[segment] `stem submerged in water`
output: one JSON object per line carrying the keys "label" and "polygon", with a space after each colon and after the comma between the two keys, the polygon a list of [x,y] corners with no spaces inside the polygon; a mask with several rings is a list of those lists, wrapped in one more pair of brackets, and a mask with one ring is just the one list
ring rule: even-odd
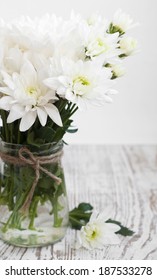
{"label": "stem submerged in water", "polygon": [[53,208],[54,222],[54,227],[58,227],[58,207],[57,203],[58,205],[57,198],[54,198],[53,201]]}

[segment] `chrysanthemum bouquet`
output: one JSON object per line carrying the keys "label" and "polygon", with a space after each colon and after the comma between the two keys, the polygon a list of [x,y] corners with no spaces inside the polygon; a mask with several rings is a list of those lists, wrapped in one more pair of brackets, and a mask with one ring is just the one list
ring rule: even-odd
{"label": "chrysanthemum bouquet", "polygon": [[111,22],[99,16],[93,16],[85,20],[79,15],[72,14],[70,20],[65,21],[55,16],[51,16],[47,15],[41,18],[36,18],[33,20],[27,17],[7,23],[1,20],[0,27],[0,106],[3,125],[1,132],[1,138],[5,141],[18,144],[31,144],[38,145],[52,141],[59,141],[72,123],[70,119],[72,115],[78,108],[83,109],[89,104],[99,105],[111,101],[111,94],[115,92],[114,88],[114,79],[122,75],[124,71],[122,64],[123,59],[133,53],[136,48],[136,40],[126,35],[125,32],[133,26],[132,20],[129,17],[118,11]]}
{"label": "chrysanthemum bouquet", "polygon": [[[41,234],[40,243],[43,236],[43,228],[35,223],[35,219],[39,215],[38,206],[42,208],[45,202],[48,204],[46,211],[54,215],[54,228],[60,227],[65,222],[62,216],[58,216],[58,211],[63,209],[65,205],[65,189],[57,186],[63,184],[63,175],[62,170],[58,163],[58,147],[55,151],[54,156],[41,154],[37,156],[37,152],[50,143],[60,143],[66,132],[74,132],[71,116],[79,109],[83,110],[90,105],[100,105],[112,101],[111,95],[115,93],[114,87],[115,79],[123,75],[124,71],[122,64],[123,60],[135,52],[137,43],[135,39],[126,35],[126,31],[134,26],[132,19],[118,10],[111,22],[95,14],[85,20],[79,15],[72,14],[69,20],[64,20],[53,15],[47,15],[41,18],[32,19],[25,17],[7,23],[2,20],[0,22],[0,99],[1,129],[0,133],[1,141],[1,158],[3,162],[1,169],[1,184],[0,203],[9,208],[7,220],[1,221],[4,239],[15,244],[19,244],[19,230],[27,231],[27,237],[21,237],[21,244],[28,246],[31,244],[39,246],[39,241],[34,239],[36,229]],[[13,227],[17,231],[12,241],[10,237]],[[19,146],[19,150],[14,153],[12,149],[14,144]],[[17,171],[17,178],[12,180],[12,174]],[[47,240],[43,242],[47,244],[58,238],[53,237],[51,241]],[[9,149],[6,143],[13,144]],[[26,215],[27,222],[23,222]],[[11,153],[8,157],[8,149]],[[55,237],[58,234],[56,230]]]}

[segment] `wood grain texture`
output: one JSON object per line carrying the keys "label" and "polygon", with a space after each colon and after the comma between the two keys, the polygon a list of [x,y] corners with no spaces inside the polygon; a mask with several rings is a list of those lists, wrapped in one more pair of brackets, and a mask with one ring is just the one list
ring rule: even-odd
{"label": "wood grain texture", "polygon": [[119,221],[136,232],[132,237],[124,237],[120,236],[121,241],[120,245],[112,246],[107,246],[100,250],[94,250],[90,251],[83,249],[75,250],[75,245],[74,241],[77,240],[77,231],[68,229],[66,236],[62,241],[50,246],[39,248],[32,248],[28,249],[11,246],[0,240],[0,259],[57,259],[62,260],[105,259],[157,259],[157,146],[109,146],[101,145],[97,146],[77,145],[72,145],[65,148],[64,165],[67,189],[69,199],[70,209],[82,202],[89,202],[99,211],[106,209],[110,209],[110,217]]}

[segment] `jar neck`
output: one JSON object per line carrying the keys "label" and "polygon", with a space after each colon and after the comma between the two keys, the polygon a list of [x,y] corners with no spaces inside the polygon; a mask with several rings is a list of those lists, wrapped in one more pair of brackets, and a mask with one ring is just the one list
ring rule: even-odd
{"label": "jar neck", "polygon": [[39,146],[29,145],[28,144],[26,145],[16,144],[10,143],[3,141],[0,138],[0,151],[4,153],[10,153],[17,154],[19,150],[23,147],[26,147],[31,153],[36,154],[41,156],[44,155],[50,154],[54,154],[63,149],[63,142],[61,139],[59,142],[55,142],[43,144]]}

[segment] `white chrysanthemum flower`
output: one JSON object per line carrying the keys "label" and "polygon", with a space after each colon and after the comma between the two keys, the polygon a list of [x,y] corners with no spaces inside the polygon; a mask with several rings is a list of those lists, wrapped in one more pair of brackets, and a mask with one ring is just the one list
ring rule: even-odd
{"label": "white chrysanthemum flower", "polygon": [[70,59],[74,61],[76,61],[80,59],[84,60],[85,58],[84,48],[80,34],[78,31],[78,27],[76,25],[75,27],[67,33],[65,32],[63,36],[57,40],[56,39],[55,46],[55,50],[53,58],[54,57],[65,57]]}
{"label": "white chrysanthemum flower", "polygon": [[99,15],[95,13],[95,14],[90,15],[87,19],[87,24],[90,26],[94,26],[99,25],[103,26],[101,25],[105,26],[107,22],[106,19],[101,19],[103,18]]}
{"label": "white chrysanthemum flower", "polygon": [[44,17],[32,19],[28,17],[22,17],[12,21],[8,23],[3,24],[0,28],[0,65],[1,69],[6,70],[10,75],[14,72],[18,72],[23,62],[22,61],[23,57],[29,59],[34,65],[34,57],[37,56],[43,57],[44,59],[49,58],[53,56],[59,42],[61,38],[66,37],[69,31],[70,26],[69,28],[64,20],[54,15],[45,15]]}
{"label": "white chrysanthemum flower", "polygon": [[132,28],[137,25],[137,23],[133,23],[133,19],[130,16],[130,15],[123,13],[121,9],[119,9],[119,11],[118,9],[114,15],[112,22],[113,26],[117,27],[118,30],[119,28],[122,32],[122,33],[127,31],[128,29]]}
{"label": "white chrysanthemum flower", "polygon": [[5,87],[0,87],[0,91],[5,94],[0,98],[0,108],[4,110],[10,111],[7,120],[8,123],[11,123],[18,119],[21,119],[20,126],[20,131],[25,131],[29,129],[34,123],[38,116],[40,122],[42,126],[45,126],[47,121],[47,116],[49,116],[57,125],[62,126],[62,123],[59,112],[56,106],[51,102],[55,102],[57,99],[54,91],[50,90],[42,83],[43,77],[43,73],[38,73],[33,66],[29,61],[25,61],[21,68],[20,73],[14,73],[10,75],[3,71],[2,74]]}
{"label": "white chrysanthemum flower", "polygon": [[102,59],[102,64],[104,61],[107,62],[109,58],[110,59],[118,56],[120,53],[118,41],[119,37],[119,33],[111,34],[106,34],[107,26],[100,26],[102,27],[98,26],[100,25],[90,26],[86,24],[80,23],[79,28],[80,35],[82,39],[82,44],[84,47],[85,57],[91,59],[96,59],[100,56]]}
{"label": "white chrysanthemum flower", "polygon": [[53,55],[54,47],[52,43],[53,42],[48,41],[48,37],[38,40],[37,35],[32,32],[25,33],[25,27],[23,30],[13,29],[13,26],[12,29],[6,31],[5,36],[1,36],[0,51],[0,68],[7,72],[7,73],[11,75],[15,72],[19,72],[21,67],[23,64],[25,59],[27,58],[33,63],[36,56],[48,57]]}
{"label": "white chrysanthemum flower", "polygon": [[89,39],[88,43],[85,46],[85,52],[86,56],[92,59],[102,54],[104,55],[104,59],[106,60],[113,57],[117,57],[120,53],[118,47],[118,33],[107,36],[106,37],[98,34],[97,35],[97,36]]}
{"label": "white chrysanthemum flower", "polygon": [[46,15],[32,19],[31,18],[27,16],[23,16],[21,17],[16,20],[11,21],[8,26],[12,34],[12,40],[16,38],[20,40],[19,36],[20,34],[22,35],[21,39],[26,46],[27,46],[27,38],[31,38],[30,43],[32,45],[37,41],[44,44],[46,42],[42,41],[47,37],[54,37],[58,36],[58,31],[62,32],[63,27],[64,25],[64,21],[59,17],[54,16],[56,15],[50,15],[46,14]]}
{"label": "white chrysanthemum flower", "polygon": [[135,53],[137,49],[137,40],[131,37],[125,37],[120,40],[120,45],[121,53],[127,56],[131,55]]}
{"label": "white chrysanthemum flower", "polygon": [[14,72],[19,72],[22,65],[23,64],[24,56],[20,49],[17,46],[9,48],[8,48],[7,44],[5,47],[5,42],[3,46],[2,44],[0,47],[0,51],[2,55],[1,55],[0,59],[0,63],[1,69],[2,69],[8,73],[8,74],[12,74]]}
{"label": "white chrysanthemum flower", "polygon": [[120,241],[118,237],[115,233],[120,230],[120,227],[117,225],[109,223],[104,223],[109,219],[108,215],[107,217],[104,211],[103,213],[99,214],[99,215],[94,213],[92,214],[89,222],[84,226],[81,229],[78,233],[78,242],[77,247],[83,247],[90,250],[95,249],[100,249],[105,245],[112,245],[119,244]]}
{"label": "white chrysanthemum flower", "polygon": [[56,60],[52,61],[53,75],[56,67],[56,75],[44,80],[45,84],[52,89],[56,90],[57,94],[62,97],[76,104],[81,110],[88,104],[93,104],[98,105],[104,103],[104,101],[111,101],[111,99],[108,95],[110,92],[110,88],[112,85],[112,81],[110,80],[111,76],[111,70],[109,69],[103,68],[91,61],[84,62],[80,60],[76,62],[69,60],[64,59],[60,61],[56,62]]}
{"label": "white chrysanthemum flower", "polygon": [[120,77],[124,75],[125,73],[125,68],[120,64],[116,64],[114,65],[115,64],[111,65],[110,66],[114,77]]}

